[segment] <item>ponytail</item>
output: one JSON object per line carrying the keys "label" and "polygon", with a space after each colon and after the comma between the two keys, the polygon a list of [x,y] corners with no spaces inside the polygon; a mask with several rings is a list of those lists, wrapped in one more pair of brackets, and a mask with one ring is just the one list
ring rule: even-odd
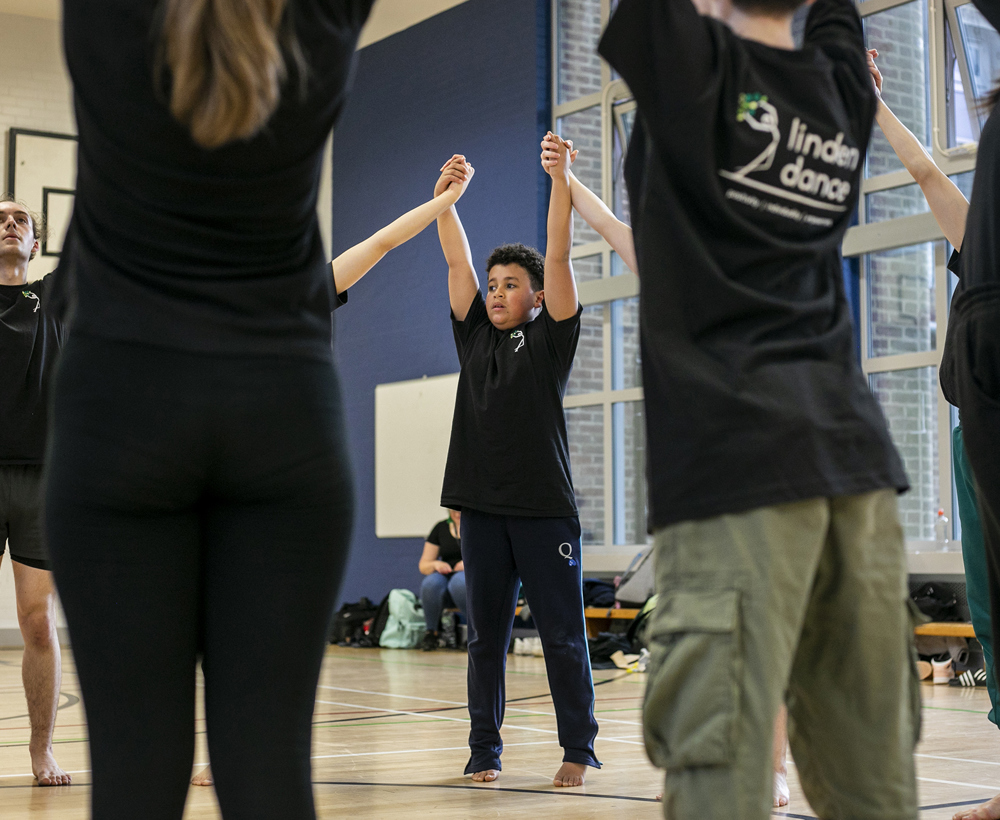
{"label": "ponytail", "polygon": [[172,115],[189,129],[194,141],[205,148],[216,148],[235,140],[251,138],[264,126],[280,103],[282,83],[289,76],[282,45],[301,71],[304,60],[294,38],[281,36],[282,23],[289,0],[165,0],[159,66],[169,69],[171,76],[169,104]]}

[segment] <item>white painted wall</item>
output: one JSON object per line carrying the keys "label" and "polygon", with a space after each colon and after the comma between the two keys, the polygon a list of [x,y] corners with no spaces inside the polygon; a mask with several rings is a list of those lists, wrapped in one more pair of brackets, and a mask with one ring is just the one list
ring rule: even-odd
{"label": "white painted wall", "polygon": [[[7,189],[7,140],[11,127],[75,134],[70,85],[62,57],[59,26],[53,19],[13,14],[0,14],[0,74],[3,78],[0,88],[0,132],[4,140],[2,168],[3,190]],[[0,645],[9,645],[19,637],[9,556],[6,556],[0,569]]]}

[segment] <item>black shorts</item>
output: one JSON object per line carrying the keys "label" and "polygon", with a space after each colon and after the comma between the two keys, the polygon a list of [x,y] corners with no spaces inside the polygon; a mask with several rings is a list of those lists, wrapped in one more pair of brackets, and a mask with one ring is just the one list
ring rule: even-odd
{"label": "black shorts", "polygon": [[42,534],[41,506],[42,502],[42,465],[0,464],[0,555],[2,555],[4,542],[8,545],[12,560],[37,569],[50,570],[48,555]]}

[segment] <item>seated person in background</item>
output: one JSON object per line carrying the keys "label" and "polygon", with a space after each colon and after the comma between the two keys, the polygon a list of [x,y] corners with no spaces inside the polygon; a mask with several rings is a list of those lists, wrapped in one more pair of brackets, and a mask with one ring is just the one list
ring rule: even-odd
{"label": "seated person in background", "polygon": [[421,599],[425,617],[426,630],[422,645],[422,650],[431,651],[438,648],[438,630],[443,610],[446,606],[459,608],[463,618],[467,617],[465,577],[460,545],[460,511],[449,510],[449,518],[437,523],[427,538],[419,564],[419,571],[426,576],[421,586]]}

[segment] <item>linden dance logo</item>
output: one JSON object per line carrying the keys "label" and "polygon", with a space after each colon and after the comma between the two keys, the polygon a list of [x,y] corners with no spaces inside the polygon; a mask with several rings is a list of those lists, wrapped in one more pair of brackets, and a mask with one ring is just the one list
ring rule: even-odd
{"label": "linden dance logo", "polygon": [[514,351],[515,353],[518,351],[524,346],[525,342],[523,331],[519,330],[511,332],[510,339],[518,339],[520,340]]}
{"label": "linden dance logo", "polygon": [[[776,175],[781,187],[750,178],[749,174],[770,172],[783,138],[778,110],[763,93],[756,92],[739,94],[736,121],[770,137],[769,143],[757,157],[735,171],[719,170],[721,176],[759,190],[821,210],[844,212],[844,203],[852,191],[851,183],[835,174],[837,169],[856,170],[861,157],[859,149],[844,144],[844,133],[840,132],[831,140],[809,130],[808,124],[797,117],[793,119],[785,145],[786,150],[797,156],[793,162],[786,163]],[[763,201],[749,193],[729,191],[726,196],[757,208],[800,220],[828,224],[833,221],[808,216],[789,207]],[[807,160],[817,161],[829,167],[819,169],[807,166]]]}
{"label": "linden dance logo", "polygon": [[33,311],[34,312],[38,312],[40,305],[40,300],[38,296],[34,293],[30,291],[22,291],[22,294],[25,298],[32,299],[36,302]]}

